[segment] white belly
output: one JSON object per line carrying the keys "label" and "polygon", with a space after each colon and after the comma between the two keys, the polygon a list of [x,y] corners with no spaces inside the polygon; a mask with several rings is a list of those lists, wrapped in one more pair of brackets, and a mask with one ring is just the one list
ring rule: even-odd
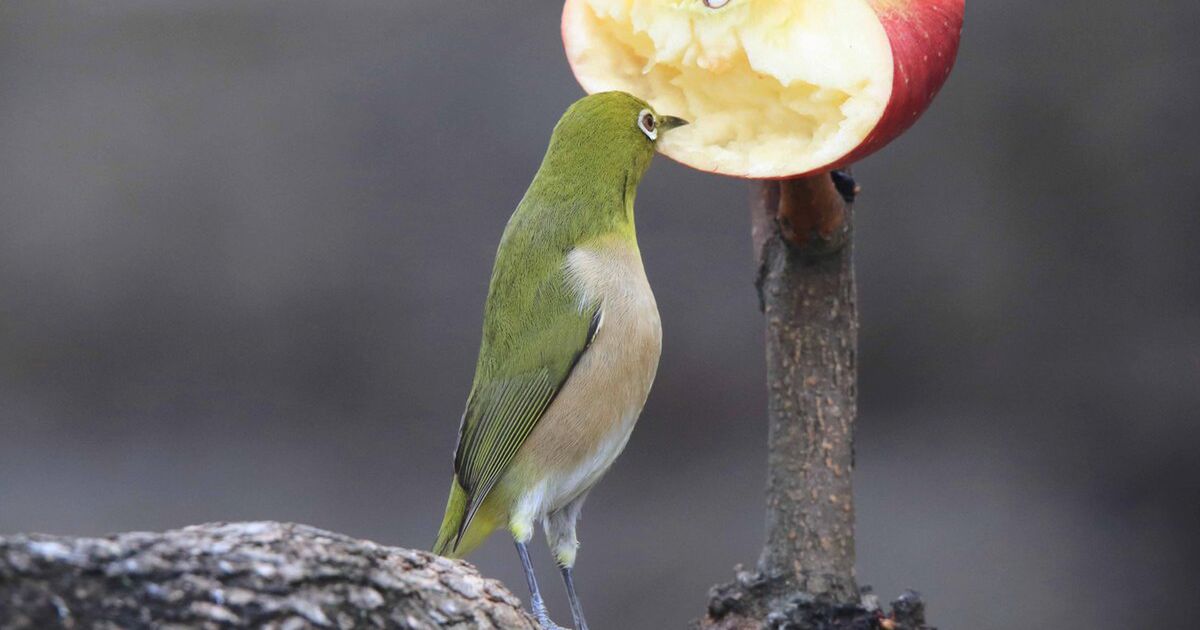
{"label": "white belly", "polygon": [[601,304],[602,319],[598,332],[556,398],[521,449],[541,454],[537,463],[539,481],[518,499],[512,521],[538,521],[579,497],[595,484],[624,448],[644,404],[655,375],[661,350],[661,326],[657,307],[636,247],[615,239],[572,251],[567,258],[568,276],[581,296],[581,306]]}

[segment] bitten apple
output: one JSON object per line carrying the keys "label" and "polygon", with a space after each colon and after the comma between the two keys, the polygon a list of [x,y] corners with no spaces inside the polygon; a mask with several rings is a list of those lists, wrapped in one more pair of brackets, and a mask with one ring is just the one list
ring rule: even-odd
{"label": "bitten apple", "polygon": [[693,123],[668,135],[658,146],[671,158],[701,170],[749,178],[792,177],[840,167],[872,153],[906,130],[928,106],[949,74],[957,53],[965,0],[566,0],[561,24],[568,61],[585,91],[625,90],[648,101],[659,111],[688,119]]}

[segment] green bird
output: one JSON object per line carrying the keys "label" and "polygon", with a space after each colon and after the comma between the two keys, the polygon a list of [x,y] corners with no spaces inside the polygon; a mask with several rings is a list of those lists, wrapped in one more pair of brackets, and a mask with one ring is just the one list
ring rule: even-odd
{"label": "green bird", "polygon": [[576,629],[588,628],[571,578],[577,550],[576,521],[588,492],[612,464],[626,444],[647,397],[657,369],[661,347],[660,316],[644,270],[636,238],[633,207],[637,188],[652,159],[659,136],[687,122],[673,116],[660,116],[645,102],[621,91],[589,95],[570,106],[555,127],[542,164],[503,232],[493,269],[484,314],[482,342],[454,456],[454,478],[434,552],[460,558],[478,546],[495,529],[506,524],[514,539],[531,593],[531,608],[543,628],[554,628],[539,591],[526,546],[540,522],[565,582]]}

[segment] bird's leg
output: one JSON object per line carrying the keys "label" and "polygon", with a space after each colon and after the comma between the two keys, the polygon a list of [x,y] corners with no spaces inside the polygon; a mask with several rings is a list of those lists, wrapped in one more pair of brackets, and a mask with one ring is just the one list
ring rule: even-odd
{"label": "bird's leg", "polygon": [[575,630],[589,630],[576,592],[573,580],[573,569],[569,566],[563,566],[560,569],[569,599],[572,614],[574,622]]}
{"label": "bird's leg", "polygon": [[515,545],[520,556],[524,572],[531,595],[531,606],[532,612],[543,630],[563,630],[551,620],[539,589],[526,545],[518,540]]}
{"label": "bird's leg", "polygon": [[579,543],[576,534],[576,523],[586,496],[586,492],[562,508],[548,515],[543,522],[543,528],[546,532],[547,542],[555,557],[561,572],[569,599],[574,622],[575,630],[587,630],[587,626],[573,582],[573,568]]}

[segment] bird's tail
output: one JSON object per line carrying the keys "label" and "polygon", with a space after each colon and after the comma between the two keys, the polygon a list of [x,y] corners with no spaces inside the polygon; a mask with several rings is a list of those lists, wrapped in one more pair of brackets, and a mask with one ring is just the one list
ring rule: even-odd
{"label": "bird's tail", "polygon": [[467,528],[459,539],[459,531],[466,516],[469,503],[467,494],[455,478],[452,484],[443,520],[433,549],[434,553],[453,558],[462,558],[478,547],[499,524],[501,520],[500,516],[488,500],[484,502]]}

